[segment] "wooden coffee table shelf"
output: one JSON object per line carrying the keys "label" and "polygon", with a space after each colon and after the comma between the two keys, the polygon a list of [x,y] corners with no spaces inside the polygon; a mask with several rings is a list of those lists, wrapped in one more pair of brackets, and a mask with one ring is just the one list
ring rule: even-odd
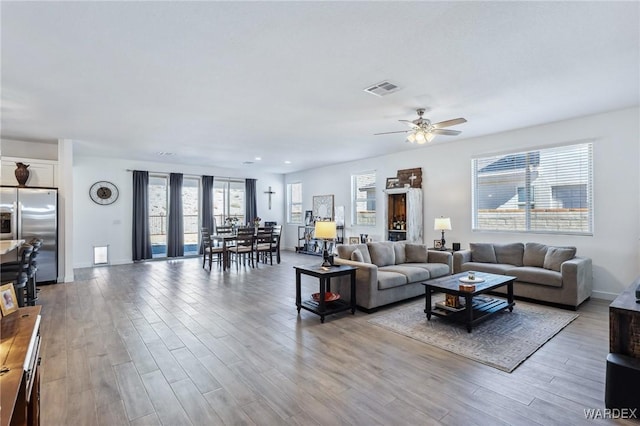
{"label": "wooden coffee table shelf", "polygon": [[[490,316],[506,309],[512,311],[515,304],[513,297],[513,283],[517,277],[476,272],[476,276],[485,280],[477,283],[475,291],[471,292],[459,291],[459,278],[468,276],[466,272],[449,276],[422,283],[425,287],[425,311],[428,321],[432,315],[466,324],[468,332],[471,332],[474,324]],[[465,302],[465,307],[458,311],[450,311],[432,306],[432,295],[435,291],[462,297]],[[487,296],[477,297],[505,285],[508,289],[507,300],[492,298]]]}

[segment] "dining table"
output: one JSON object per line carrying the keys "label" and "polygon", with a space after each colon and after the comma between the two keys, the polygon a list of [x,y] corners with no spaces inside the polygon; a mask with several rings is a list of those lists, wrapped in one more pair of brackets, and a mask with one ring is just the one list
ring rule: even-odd
{"label": "dining table", "polygon": [[25,242],[26,241],[22,239],[19,239],[15,240],[0,240],[0,255],[4,255],[7,254],[13,250],[17,248]]}

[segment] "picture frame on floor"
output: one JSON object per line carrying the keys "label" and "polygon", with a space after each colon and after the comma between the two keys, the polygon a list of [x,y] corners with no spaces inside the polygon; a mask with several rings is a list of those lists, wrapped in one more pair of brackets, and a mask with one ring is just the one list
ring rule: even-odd
{"label": "picture frame on floor", "polygon": [[4,285],[0,286],[0,309],[2,316],[6,316],[18,310],[18,304],[14,287],[12,282]]}

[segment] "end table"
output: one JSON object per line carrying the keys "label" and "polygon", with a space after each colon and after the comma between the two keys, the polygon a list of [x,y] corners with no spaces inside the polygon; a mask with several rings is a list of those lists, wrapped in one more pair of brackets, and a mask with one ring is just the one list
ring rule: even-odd
{"label": "end table", "polygon": [[[353,315],[356,309],[356,273],[357,267],[346,265],[336,265],[329,267],[322,267],[319,265],[307,265],[305,266],[294,266],[296,273],[296,305],[299,314],[301,309],[305,309],[318,315],[321,317],[321,323],[324,323],[325,316],[350,309]],[[331,291],[330,286],[330,279],[334,277],[344,276],[350,275],[350,303],[340,299],[329,302],[325,302],[325,294]],[[315,277],[319,279],[319,300],[302,300],[301,293],[301,277],[303,274]]]}

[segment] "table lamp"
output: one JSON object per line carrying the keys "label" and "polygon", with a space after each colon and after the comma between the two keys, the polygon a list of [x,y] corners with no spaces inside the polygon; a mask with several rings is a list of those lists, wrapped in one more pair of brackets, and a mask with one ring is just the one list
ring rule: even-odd
{"label": "table lamp", "polygon": [[434,226],[434,230],[439,230],[442,232],[441,237],[441,245],[440,250],[445,250],[445,242],[444,231],[447,230],[451,230],[451,222],[450,218],[441,217],[439,218],[435,218]]}
{"label": "table lamp", "polygon": [[326,267],[332,266],[329,260],[329,254],[327,248],[327,240],[334,240],[337,236],[337,231],[336,222],[330,221],[316,221],[315,226],[314,234],[314,238],[323,240],[323,262],[321,266]]}

